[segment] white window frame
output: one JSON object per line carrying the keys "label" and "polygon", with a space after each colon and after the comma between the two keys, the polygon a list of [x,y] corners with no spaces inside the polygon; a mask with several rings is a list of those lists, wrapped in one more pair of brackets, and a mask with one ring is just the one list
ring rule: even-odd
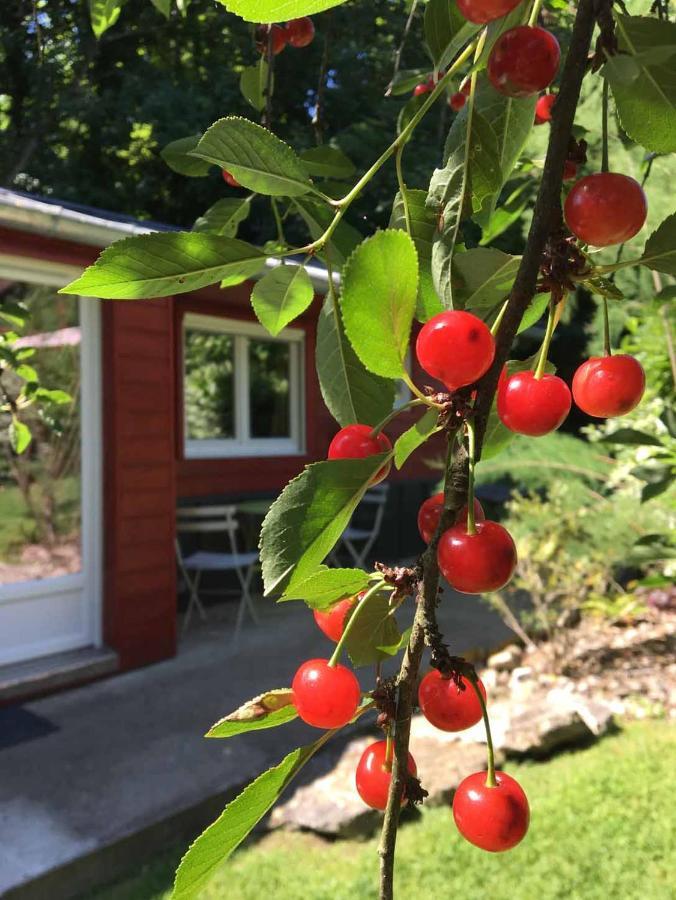
{"label": "white window frame", "polygon": [[[187,312],[182,319],[181,334],[183,363],[182,367],[183,439],[185,459],[195,459],[303,455],[305,451],[305,381],[304,377],[305,333],[301,328],[286,328],[273,338],[260,324],[216,316]],[[189,439],[185,395],[186,332],[190,329],[234,336],[234,396],[235,438]],[[289,438],[251,438],[250,432],[249,355],[247,338],[283,343],[289,346],[289,411],[290,433]]]}

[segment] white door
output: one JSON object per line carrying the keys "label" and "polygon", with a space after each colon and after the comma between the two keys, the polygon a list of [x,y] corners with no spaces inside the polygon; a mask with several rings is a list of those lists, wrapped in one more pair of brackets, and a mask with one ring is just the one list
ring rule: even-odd
{"label": "white door", "polygon": [[[0,305],[20,301],[31,313],[14,347],[27,351],[25,362],[36,370],[43,388],[67,391],[70,401],[32,407],[24,414],[34,436],[26,453],[16,456],[9,446],[7,413],[0,413],[0,665],[101,643],[101,384],[99,300],[59,295],[57,289],[79,273],[73,268],[32,259],[0,256]],[[1,374],[2,385],[10,395],[20,386],[10,371]],[[0,320],[0,329],[7,329],[7,323]]]}

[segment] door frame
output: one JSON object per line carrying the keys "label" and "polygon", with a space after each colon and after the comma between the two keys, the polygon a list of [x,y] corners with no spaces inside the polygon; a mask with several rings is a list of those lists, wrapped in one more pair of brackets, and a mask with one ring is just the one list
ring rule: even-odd
{"label": "door frame", "polygon": [[[102,361],[101,300],[79,296],[78,301],[81,333],[80,354],[80,405],[81,420],[80,443],[81,491],[81,551],[82,567],[79,573],[0,586],[0,607],[27,600],[46,599],[80,591],[82,595],[81,614],[77,628],[68,633],[34,643],[27,642],[17,649],[16,654],[5,653],[0,659],[0,665],[26,660],[88,646],[101,646],[103,637],[103,527]],[[0,253],[0,276],[17,281],[60,288],[81,274],[81,267],[46,261],[37,258]]]}

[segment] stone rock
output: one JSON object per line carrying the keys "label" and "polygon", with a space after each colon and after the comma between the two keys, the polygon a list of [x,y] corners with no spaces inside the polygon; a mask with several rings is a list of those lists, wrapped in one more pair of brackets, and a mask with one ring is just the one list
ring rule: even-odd
{"label": "stone rock", "polygon": [[491,669],[499,671],[510,671],[520,664],[523,657],[523,652],[522,648],[515,644],[510,644],[502,650],[489,656],[487,662],[487,666]]}

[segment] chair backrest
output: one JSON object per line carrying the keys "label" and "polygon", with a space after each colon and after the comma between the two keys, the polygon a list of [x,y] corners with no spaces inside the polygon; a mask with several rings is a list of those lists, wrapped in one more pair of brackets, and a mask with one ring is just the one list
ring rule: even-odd
{"label": "chair backrest", "polygon": [[203,506],[178,507],[176,511],[176,524],[177,532],[182,533],[188,532],[197,533],[222,533],[227,534],[231,552],[237,555],[236,533],[239,527],[236,515],[237,508],[233,505],[201,505]]}

